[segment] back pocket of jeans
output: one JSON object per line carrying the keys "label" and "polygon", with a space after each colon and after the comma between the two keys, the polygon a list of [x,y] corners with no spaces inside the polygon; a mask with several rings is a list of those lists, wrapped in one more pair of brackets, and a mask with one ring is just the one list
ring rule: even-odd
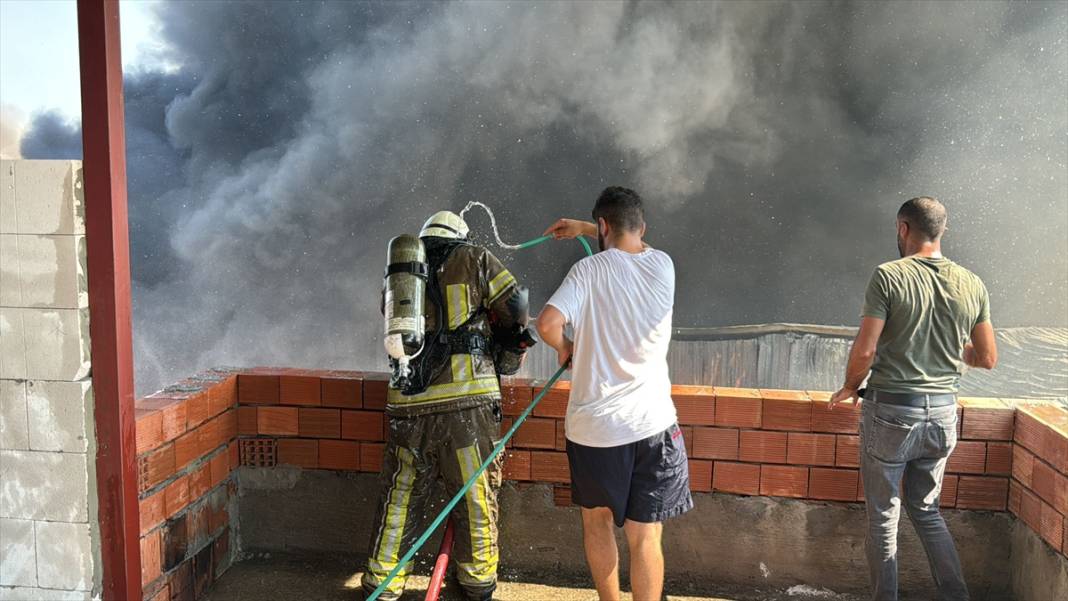
{"label": "back pocket of jeans", "polygon": [[915,427],[886,420],[876,416],[872,416],[872,424],[867,443],[867,450],[869,454],[882,461],[892,463],[899,463],[905,460],[909,438],[912,434]]}
{"label": "back pocket of jeans", "polygon": [[938,441],[940,446],[941,456],[949,456],[957,444],[957,420],[954,413],[954,418],[947,423],[936,422],[936,430],[939,435],[940,440]]}

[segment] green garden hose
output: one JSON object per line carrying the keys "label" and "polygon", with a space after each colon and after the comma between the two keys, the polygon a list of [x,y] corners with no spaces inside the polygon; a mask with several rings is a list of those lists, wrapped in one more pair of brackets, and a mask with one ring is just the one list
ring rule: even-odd
{"label": "green garden hose", "polygon": [[[545,235],[517,245],[516,248],[521,249],[529,248],[550,240],[555,238],[551,235]],[[578,236],[576,239],[580,242],[588,257],[593,255],[592,249],[587,241],[582,236]]]}

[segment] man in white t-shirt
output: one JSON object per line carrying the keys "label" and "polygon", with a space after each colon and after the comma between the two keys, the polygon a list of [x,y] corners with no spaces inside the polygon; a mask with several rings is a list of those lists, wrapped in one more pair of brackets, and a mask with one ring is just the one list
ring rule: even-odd
{"label": "man in white t-shirt", "polygon": [[[560,365],[571,361],[572,379],[565,428],[574,502],[582,508],[584,543],[587,560],[601,601],[617,601],[620,597],[617,550],[613,525],[623,527],[628,541],[632,592],[635,601],[660,601],[663,586],[662,521],[688,511],[693,505],[689,489],[687,458],[682,434],[677,424],[666,358],[671,335],[675,269],[669,256],[644,244],[645,225],[641,197],[631,189],[611,186],[602,192],[593,209],[594,223],[562,219],[546,231],[559,239],[596,235],[602,252],[576,263],[538,317],[538,331],[543,341],[557,350]],[[573,329],[573,342],[564,333],[569,324]]]}

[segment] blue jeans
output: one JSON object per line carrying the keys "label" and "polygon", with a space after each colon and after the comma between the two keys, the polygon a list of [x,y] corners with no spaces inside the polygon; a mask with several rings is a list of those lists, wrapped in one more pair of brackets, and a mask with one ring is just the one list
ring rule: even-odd
{"label": "blue jeans", "polygon": [[892,405],[867,399],[862,405],[861,440],[861,475],[864,487],[868,524],[866,551],[875,601],[897,601],[898,594],[897,533],[903,492],[905,509],[926,552],[940,599],[956,601],[969,599],[956,547],[939,509],[939,499],[946,462],[957,441],[956,406],[917,408]]}

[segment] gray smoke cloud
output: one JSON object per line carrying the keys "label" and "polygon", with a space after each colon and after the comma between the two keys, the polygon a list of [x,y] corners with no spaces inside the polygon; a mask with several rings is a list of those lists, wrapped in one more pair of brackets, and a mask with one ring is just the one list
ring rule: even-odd
{"label": "gray smoke cloud", "polygon": [[[646,198],[650,242],[672,254],[678,271],[676,325],[719,325],[781,321],[856,324],[863,288],[875,264],[896,257],[893,218],[901,201],[920,194],[935,195],[950,209],[946,254],[978,272],[990,286],[997,325],[1068,325],[1068,5],[1061,3],[487,3],[411,4],[187,2],[160,5],[160,18],[177,73],[142,72],[127,74],[127,123],[137,378],[142,392],[211,365],[276,364],[313,367],[381,366],[378,300],[386,243],[397,233],[414,232],[431,212],[480,200],[495,207],[504,238],[513,242],[533,238],[558,216],[586,217],[598,192],[607,185],[632,185]],[[502,255],[541,305],[580,251],[577,246],[558,244]],[[27,158],[69,158],[78,133],[46,116],[37,119],[21,144]],[[489,243],[488,220],[475,212],[468,216],[478,240]]]}

